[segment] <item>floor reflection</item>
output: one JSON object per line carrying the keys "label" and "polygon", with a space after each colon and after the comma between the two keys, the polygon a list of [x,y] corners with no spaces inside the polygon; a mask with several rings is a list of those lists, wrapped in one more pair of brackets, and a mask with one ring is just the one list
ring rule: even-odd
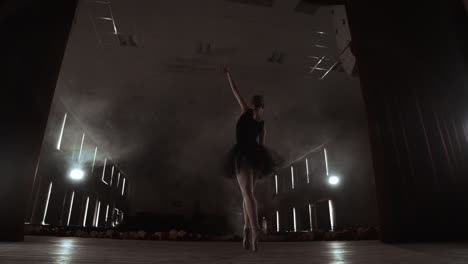
{"label": "floor reflection", "polygon": [[330,255],[331,260],[330,260],[329,264],[343,264],[348,263],[346,258],[346,254],[347,250],[345,250],[345,243],[341,242],[330,242],[326,244],[327,246],[327,250]]}
{"label": "floor reflection", "polygon": [[74,241],[71,239],[62,239],[59,243],[56,252],[51,252],[52,255],[55,255],[55,263],[71,263],[72,256],[74,245]]}

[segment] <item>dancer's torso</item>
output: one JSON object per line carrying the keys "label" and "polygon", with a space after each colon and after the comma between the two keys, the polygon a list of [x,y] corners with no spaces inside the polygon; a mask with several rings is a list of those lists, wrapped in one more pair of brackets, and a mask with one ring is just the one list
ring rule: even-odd
{"label": "dancer's torso", "polygon": [[258,144],[257,138],[262,129],[264,125],[264,121],[256,121],[253,117],[253,110],[249,109],[242,114],[239,119],[236,126],[236,133],[237,143],[241,145],[253,145]]}

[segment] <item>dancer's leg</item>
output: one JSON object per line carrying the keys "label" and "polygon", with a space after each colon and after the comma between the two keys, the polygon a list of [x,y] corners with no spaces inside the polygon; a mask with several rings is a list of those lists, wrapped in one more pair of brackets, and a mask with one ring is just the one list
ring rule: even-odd
{"label": "dancer's leg", "polygon": [[[258,217],[256,207],[256,201],[253,192],[254,177],[254,173],[253,169],[248,166],[240,166],[239,171],[237,175],[237,179],[240,187],[249,221],[252,233],[252,238],[257,237],[258,229]],[[256,250],[256,247],[252,247],[253,250]]]}
{"label": "dancer's leg", "polygon": [[247,250],[251,249],[250,248],[250,223],[246,209],[245,201],[243,199],[243,212],[244,218],[243,237],[243,247]]}
{"label": "dancer's leg", "polygon": [[[246,207],[246,204],[244,198],[243,198],[242,202],[243,212],[244,221],[243,234],[243,238],[242,242],[244,249],[249,250],[250,248],[250,231],[251,227],[250,226],[250,222],[248,214]],[[240,164],[236,161],[235,160],[236,178],[243,177],[238,175],[240,172]],[[243,191],[242,193],[242,198],[243,196],[244,197]],[[239,185],[241,185],[240,182]],[[242,186],[241,189],[242,191]]]}
{"label": "dancer's leg", "polygon": [[244,224],[244,228],[250,228],[250,223],[248,215],[246,208],[245,200],[243,200],[243,208]]}
{"label": "dancer's leg", "polygon": [[257,181],[257,177],[254,175],[258,175],[256,171],[253,171],[253,173],[252,182],[253,182],[251,186],[252,186],[251,192],[253,197],[253,206],[255,211],[255,215],[257,220],[254,222],[255,223],[250,225],[253,226],[259,227],[258,218],[258,209],[257,202],[255,198],[254,192]]}
{"label": "dancer's leg", "polygon": [[260,171],[252,171],[252,176],[253,174],[252,180],[253,182],[251,192],[252,193],[254,198],[253,201],[253,205],[255,213],[256,218],[255,225],[252,225],[252,229],[251,231],[252,235],[251,246],[253,251],[257,251],[258,247],[258,243],[259,237],[261,231],[260,226],[258,222],[258,209],[257,202],[254,195],[254,192],[257,181],[257,176],[259,176]]}

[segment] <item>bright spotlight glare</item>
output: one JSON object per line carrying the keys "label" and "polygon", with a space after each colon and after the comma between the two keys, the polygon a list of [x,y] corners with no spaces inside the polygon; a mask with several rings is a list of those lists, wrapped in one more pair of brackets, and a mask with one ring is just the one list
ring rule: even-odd
{"label": "bright spotlight glare", "polygon": [[328,180],[329,184],[333,185],[337,185],[339,182],[339,177],[335,176],[330,176]]}
{"label": "bright spotlight glare", "polygon": [[83,170],[79,169],[75,169],[71,170],[70,174],[70,178],[74,180],[82,180],[84,176],[84,174]]}

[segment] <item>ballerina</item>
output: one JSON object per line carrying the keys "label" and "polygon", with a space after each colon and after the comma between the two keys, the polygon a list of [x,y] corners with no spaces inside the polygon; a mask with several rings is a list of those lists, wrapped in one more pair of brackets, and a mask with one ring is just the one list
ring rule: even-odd
{"label": "ballerina", "polygon": [[236,135],[237,143],[231,150],[228,161],[229,169],[228,175],[233,178],[237,179],[243,198],[244,229],[243,236],[243,247],[247,250],[257,251],[260,232],[260,226],[258,220],[257,202],[254,195],[254,189],[256,184],[259,179],[272,174],[275,164],[270,151],[264,146],[266,131],[263,118],[264,110],[264,100],[262,95],[254,95],[249,103],[241,96],[232,78],[229,67],[225,67],[224,71],[226,75],[233,93],[239,103],[242,113],[237,122],[236,129]]}

